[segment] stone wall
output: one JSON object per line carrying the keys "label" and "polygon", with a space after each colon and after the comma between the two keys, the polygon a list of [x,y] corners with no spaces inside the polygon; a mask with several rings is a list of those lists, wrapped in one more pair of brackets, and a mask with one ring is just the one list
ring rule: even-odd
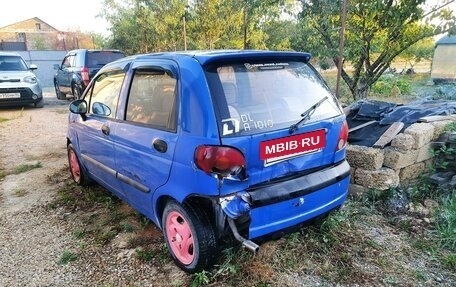
{"label": "stone wall", "polygon": [[432,155],[431,151],[433,143],[442,134],[445,127],[453,121],[449,120],[444,120],[427,123],[415,123],[408,127],[401,133],[395,136],[391,142],[391,144],[383,149],[356,145],[348,145],[347,150],[347,159],[351,167],[351,189],[357,192],[368,189],[385,190],[408,184],[426,172],[432,163]]}

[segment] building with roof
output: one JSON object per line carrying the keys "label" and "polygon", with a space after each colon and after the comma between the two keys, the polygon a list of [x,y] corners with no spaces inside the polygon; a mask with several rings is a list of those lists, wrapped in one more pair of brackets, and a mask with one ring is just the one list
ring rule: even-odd
{"label": "building with roof", "polygon": [[94,48],[93,40],[91,35],[82,33],[78,31],[60,31],[37,17],[36,17],[8,25],[0,28],[0,50],[16,51],[47,50],[70,50],[80,48]]}
{"label": "building with roof", "polygon": [[8,25],[0,28],[0,50],[26,51],[29,50],[64,50],[63,43],[64,33],[58,30],[37,17],[36,17]]}

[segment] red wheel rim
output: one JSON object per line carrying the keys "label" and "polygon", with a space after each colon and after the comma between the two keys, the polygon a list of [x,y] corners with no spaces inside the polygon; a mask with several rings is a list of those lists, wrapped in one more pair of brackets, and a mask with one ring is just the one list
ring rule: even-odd
{"label": "red wheel rim", "polygon": [[77,182],[79,182],[80,178],[80,168],[78,160],[76,155],[74,151],[70,149],[69,154],[69,161],[71,173],[73,177],[73,179]]}
{"label": "red wheel rim", "polygon": [[191,230],[189,225],[180,213],[175,211],[171,211],[168,215],[166,219],[165,227],[165,231],[167,235],[168,241],[173,253],[179,261],[186,265],[191,263],[194,258],[194,242]]}

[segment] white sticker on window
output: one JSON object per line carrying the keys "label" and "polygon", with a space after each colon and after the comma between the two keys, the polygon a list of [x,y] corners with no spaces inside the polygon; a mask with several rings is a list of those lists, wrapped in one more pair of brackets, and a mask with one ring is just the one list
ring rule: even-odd
{"label": "white sticker on window", "polygon": [[240,121],[237,119],[231,118],[227,118],[229,119],[224,119],[222,120],[223,126],[223,135],[227,135],[239,132],[240,128]]}
{"label": "white sticker on window", "polygon": [[273,121],[272,119],[264,120],[255,120],[251,117],[250,113],[246,114],[242,114],[240,115],[244,131],[249,131],[253,129],[259,129],[272,128],[273,126]]}

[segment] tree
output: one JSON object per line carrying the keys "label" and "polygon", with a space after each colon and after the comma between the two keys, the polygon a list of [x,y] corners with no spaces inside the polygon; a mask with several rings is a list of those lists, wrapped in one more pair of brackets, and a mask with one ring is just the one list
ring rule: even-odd
{"label": "tree", "polygon": [[[192,38],[195,42],[197,48],[202,49],[225,48],[263,49],[281,47],[290,48],[287,33],[288,31],[283,31],[283,27],[290,27],[286,21],[283,21],[279,18],[289,9],[296,6],[296,2],[292,0],[224,0],[217,1],[209,0],[195,0],[190,7],[192,19],[189,25],[191,28]],[[272,39],[269,42],[272,46],[267,45],[268,39]]]}
{"label": "tree", "polygon": [[[243,45],[244,49],[260,48],[264,49],[268,48],[266,44],[267,40],[269,37],[266,31],[267,28],[274,29],[273,31],[277,31],[280,25],[279,22],[286,22],[282,17],[291,11],[296,5],[295,1],[287,0],[238,0],[233,2],[239,2],[237,5],[242,8],[243,25]],[[293,31],[288,31],[288,33],[280,35],[283,38],[288,38],[287,34]],[[286,25],[288,24],[284,23],[282,24]]]}
{"label": "tree", "polygon": [[109,40],[109,46],[122,50],[128,54],[132,54],[144,52],[148,49],[148,37],[144,38],[144,35],[148,36],[147,32],[148,26],[146,23],[145,15],[140,12],[142,0],[130,0],[120,3],[115,0],[105,0],[102,6],[103,8],[100,14],[104,17],[111,26],[111,30],[112,34]]}
{"label": "tree", "polygon": [[96,33],[91,33],[90,35],[92,39],[93,47],[93,48],[98,49],[109,48],[108,43],[107,44],[108,39],[104,36],[102,34]]}
{"label": "tree", "polygon": [[288,35],[294,35],[297,31],[296,23],[294,21],[286,20],[274,20],[268,22],[264,24],[264,29],[266,36],[265,43],[268,49],[275,50],[291,50],[291,37]]}
{"label": "tree", "polygon": [[183,31],[183,18],[186,13],[186,6],[187,1],[181,0],[156,0],[154,1],[150,1],[149,9],[151,14],[151,27],[154,32],[154,50],[157,51],[184,50]]}
{"label": "tree", "polygon": [[234,27],[241,25],[239,9],[237,11],[235,6],[231,5],[230,1],[196,0],[190,8],[192,16],[192,18],[189,24],[193,41],[194,48],[199,49],[227,48],[225,44],[222,40],[224,35]]}
{"label": "tree", "polygon": [[[421,40],[429,37],[450,31],[455,25],[455,18],[452,11],[447,8],[448,4],[455,1],[451,0],[439,1],[440,5],[429,6],[422,0],[348,0],[344,56],[351,67],[344,66],[341,72],[341,76],[347,85],[355,100],[367,97],[370,88],[390,65],[395,58],[409,47]],[[302,11],[299,15],[299,25],[301,33],[293,40],[293,47],[298,50],[305,50],[310,51],[318,57],[330,57],[336,65],[338,61],[339,32],[341,25],[341,1],[300,0]]]}
{"label": "tree", "polygon": [[157,51],[162,51],[183,49],[184,44],[182,34],[182,20],[185,10],[186,1],[182,0],[129,0],[123,1],[117,0],[105,0],[103,4],[104,10],[100,13],[111,25],[111,29],[112,35],[110,41],[110,46],[123,50],[128,54],[145,53]]}
{"label": "tree", "polygon": [[[45,38],[40,34],[36,34],[38,35],[33,35],[32,43],[34,43],[34,45],[33,49],[38,50],[46,50],[47,47]],[[30,50],[30,47],[29,48]]]}
{"label": "tree", "polygon": [[405,60],[407,64],[404,68],[405,71],[408,63],[413,71],[415,65],[420,62],[424,60],[432,60],[433,55],[435,47],[435,40],[431,37],[423,39],[412,45],[405,50],[399,56]]}
{"label": "tree", "polygon": [[290,32],[288,28],[294,28],[295,22],[280,19],[288,10],[292,10],[296,5],[295,0],[268,0],[264,1],[256,0],[195,0],[191,1],[183,0],[103,0],[103,11],[99,14],[104,17],[111,26],[110,46],[123,50],[128,54],[143,53],[157,51],[184,50],[184,34],[183,19],[185,15],[188,49],[194,49],[259,48],[290,49]]}

